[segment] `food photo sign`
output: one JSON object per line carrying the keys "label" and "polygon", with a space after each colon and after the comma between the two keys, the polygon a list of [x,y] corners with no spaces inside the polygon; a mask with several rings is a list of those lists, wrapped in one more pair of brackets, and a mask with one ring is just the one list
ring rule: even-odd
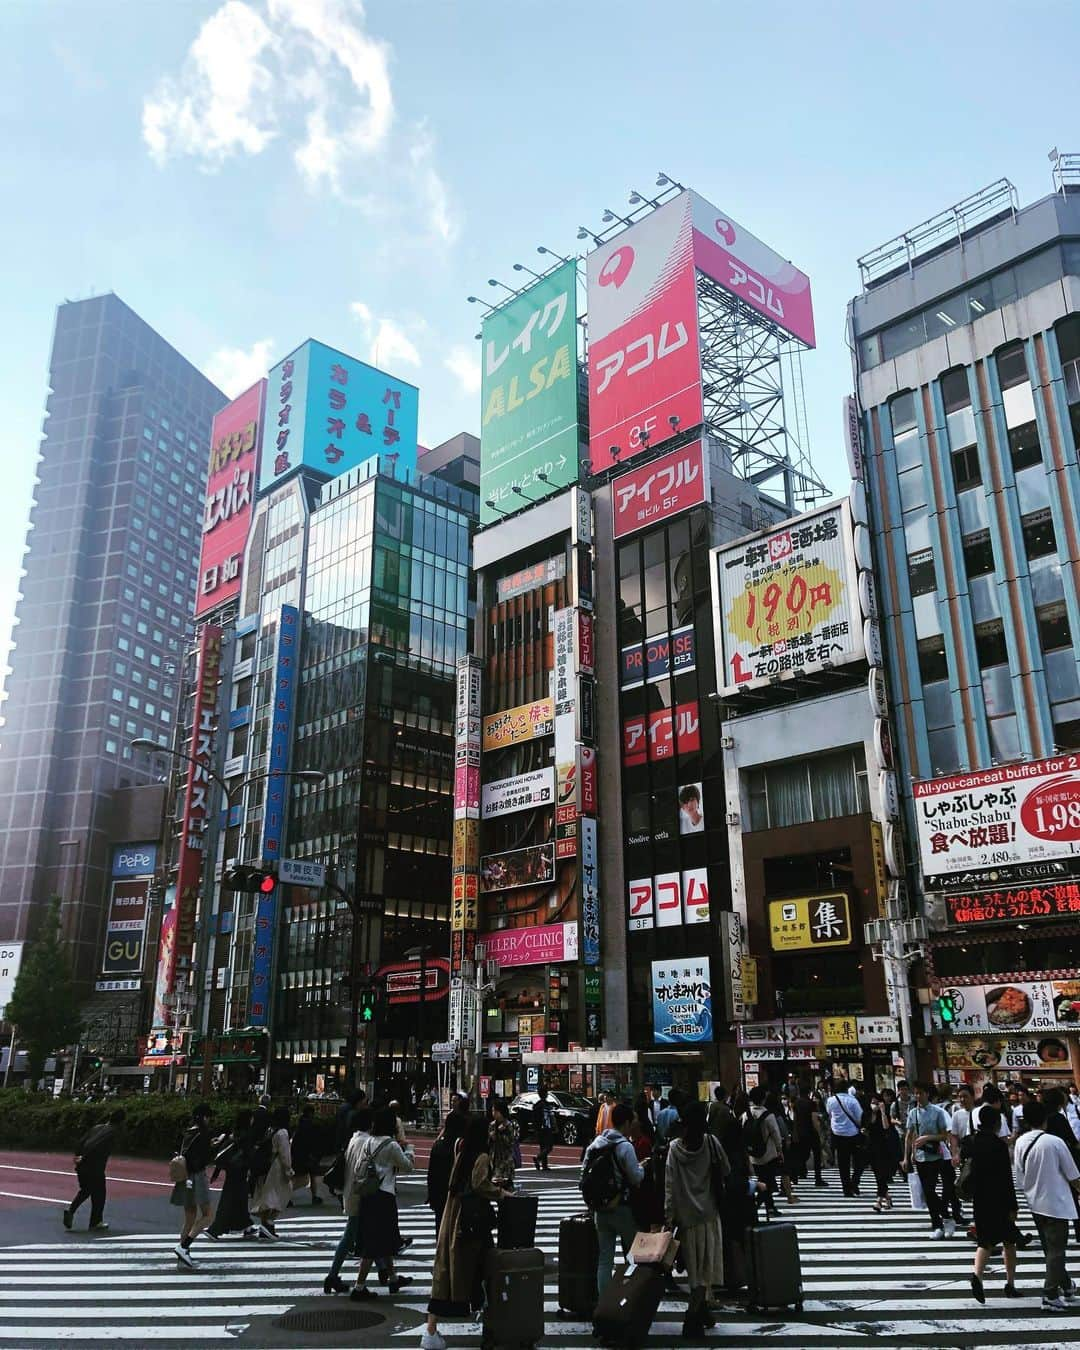
{"label": "food photo sign", "polygon": [[943,987],[940,992],[953,996],[956,1013],[949,1033],[1020,1032],[1024,1033],[1080,1030],[1080,980],[1060,980],[988,985]]}

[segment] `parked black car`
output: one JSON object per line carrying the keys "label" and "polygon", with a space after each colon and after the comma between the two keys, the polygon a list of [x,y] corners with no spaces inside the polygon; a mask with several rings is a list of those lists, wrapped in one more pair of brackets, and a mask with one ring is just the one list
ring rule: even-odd
{"label": "parked black car", "polygon": [[[589,1127],[592,1105],[585,1097],[573,1093],[549,1089],[549,1097],[553,1104],[560,1143],[574,1146],[583,1142]],[[532,1135],[533,1119],[533,1107],[539,1098],[537,1091],[528,1091],[515,1097],[509,1107],[509,1115],[519,1126],[520,1134],[523,1139]]]}

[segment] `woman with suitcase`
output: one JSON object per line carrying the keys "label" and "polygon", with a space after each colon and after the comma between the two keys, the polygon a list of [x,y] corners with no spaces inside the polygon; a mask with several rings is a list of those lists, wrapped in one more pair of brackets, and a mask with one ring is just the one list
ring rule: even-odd
{"label": "woman with suitcase", "polygon": [[720,1143],[707,1134],[705,1104],[694,1102],[682,1107],[682,1137],[673,1141],[669,1150],[665,1175],[665,1222],[678,1236],[681,1254],[685,1260],[690,1288],[690,1299],[681,1334],[687,1338],[697,1338],[716,1323],[707,1304],[714,1289],[720,1287],[724,1280],[722,1228],[716,1197],[722,1190],[731,1166]]}
{"label": "woman with suitcase", "polygon": [[463,1139],[459,1142],[438,1236],[426,1328],[422,1336],[421,1350],[446,1350],[446,1342],[438,1330],[438,1318],[464,1319],[483,1303],[482,1278],[486,1251],[492,1246],[491,1232],[495,1221],[493,1202],[510,1193],[497,1185],[493,1178],[488,1139],[488,1122],[481,1116],[469,1117]]}

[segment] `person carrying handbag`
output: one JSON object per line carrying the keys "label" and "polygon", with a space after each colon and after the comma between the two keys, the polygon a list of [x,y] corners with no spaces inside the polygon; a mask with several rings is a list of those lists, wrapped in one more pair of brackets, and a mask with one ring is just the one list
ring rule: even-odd
{"label": "person carrying handbag", "polygon": [[726,1178],[732,1169],[721,1144],[707,1133],[707,1116],[704,1104],[694,1101],[682,1107],[683,1134],[670,1145],[665,1173],[665,1225],[677,1233],[690,1287],[690,1300],[681,1333],[688,1338],[702,1336],[707,1328],[715,1327],[715,1318],[707,1305],[724,1282],[723,1235],[718,1198],[722,1196]]}
{"label": "person carrying handbag", "polygon": [[825,1103],[833,1149],[840,1176],[843,1194],[849,1197],[857,1197],[863,1166],[860,1157],[860,1151],[863,1111],[858,1099],[848,1091],[844,1080],[832,1080],[829,1085],[829,1094]]}
{"label": "person carrying handbag", "polygon": [[941,1146],[948,1138],[949,1122],[943,1109],[929,1100],[929,1085],[920,1082],[916,1087],[916,1101],[908,1113],[903,1168],[906,1173],[914,1167],[922,1187],[931,1226],[931,1237],[936,1240],[954,1236],[957,1226],[948,1211],[952,1199],[942,1159]]}

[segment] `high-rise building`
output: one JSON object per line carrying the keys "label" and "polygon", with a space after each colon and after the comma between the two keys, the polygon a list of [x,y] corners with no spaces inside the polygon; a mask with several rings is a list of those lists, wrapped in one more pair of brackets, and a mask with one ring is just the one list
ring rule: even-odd
{"label": "high-rise building", "polygon": [[193,610],[211,416],[226,401],[220,391],[115,295],[109,294],[59,306],[50,363],[49,392],[7,690],[0,753],[0,939],[25,938],[36,908],[55,892],[63,898],[63,928],[80,982],[98,973],[103,917],[110,893],[112,793],[153,778],[150,768],[135,761],[126,743],[138,735],[167,745],[172,739],[178,669]]}
{"label": "high-rise building", "polygon": [[901,792],[909,843],[907,883],[929,926],[926,977],[932,1007],[945,1014],[925,1029],[956,1027],[987,1042],[949,1041],[946,1052],[952,1070],[1051,1070],[1080,1060],[1067,1031],[1077,1015],[1060,1001],[1080,973],[1079,783],[1075,772],[1080,741],[1080,206],[1080,158],[1060,155],[1054,167],[1055,193],[1021,209],[1014,186],[1003,179],[861,258],[863,290],[849,306],[862,436],[853,442],[853,468],[864,480],[871,509],[890,700],[895,713]]}

